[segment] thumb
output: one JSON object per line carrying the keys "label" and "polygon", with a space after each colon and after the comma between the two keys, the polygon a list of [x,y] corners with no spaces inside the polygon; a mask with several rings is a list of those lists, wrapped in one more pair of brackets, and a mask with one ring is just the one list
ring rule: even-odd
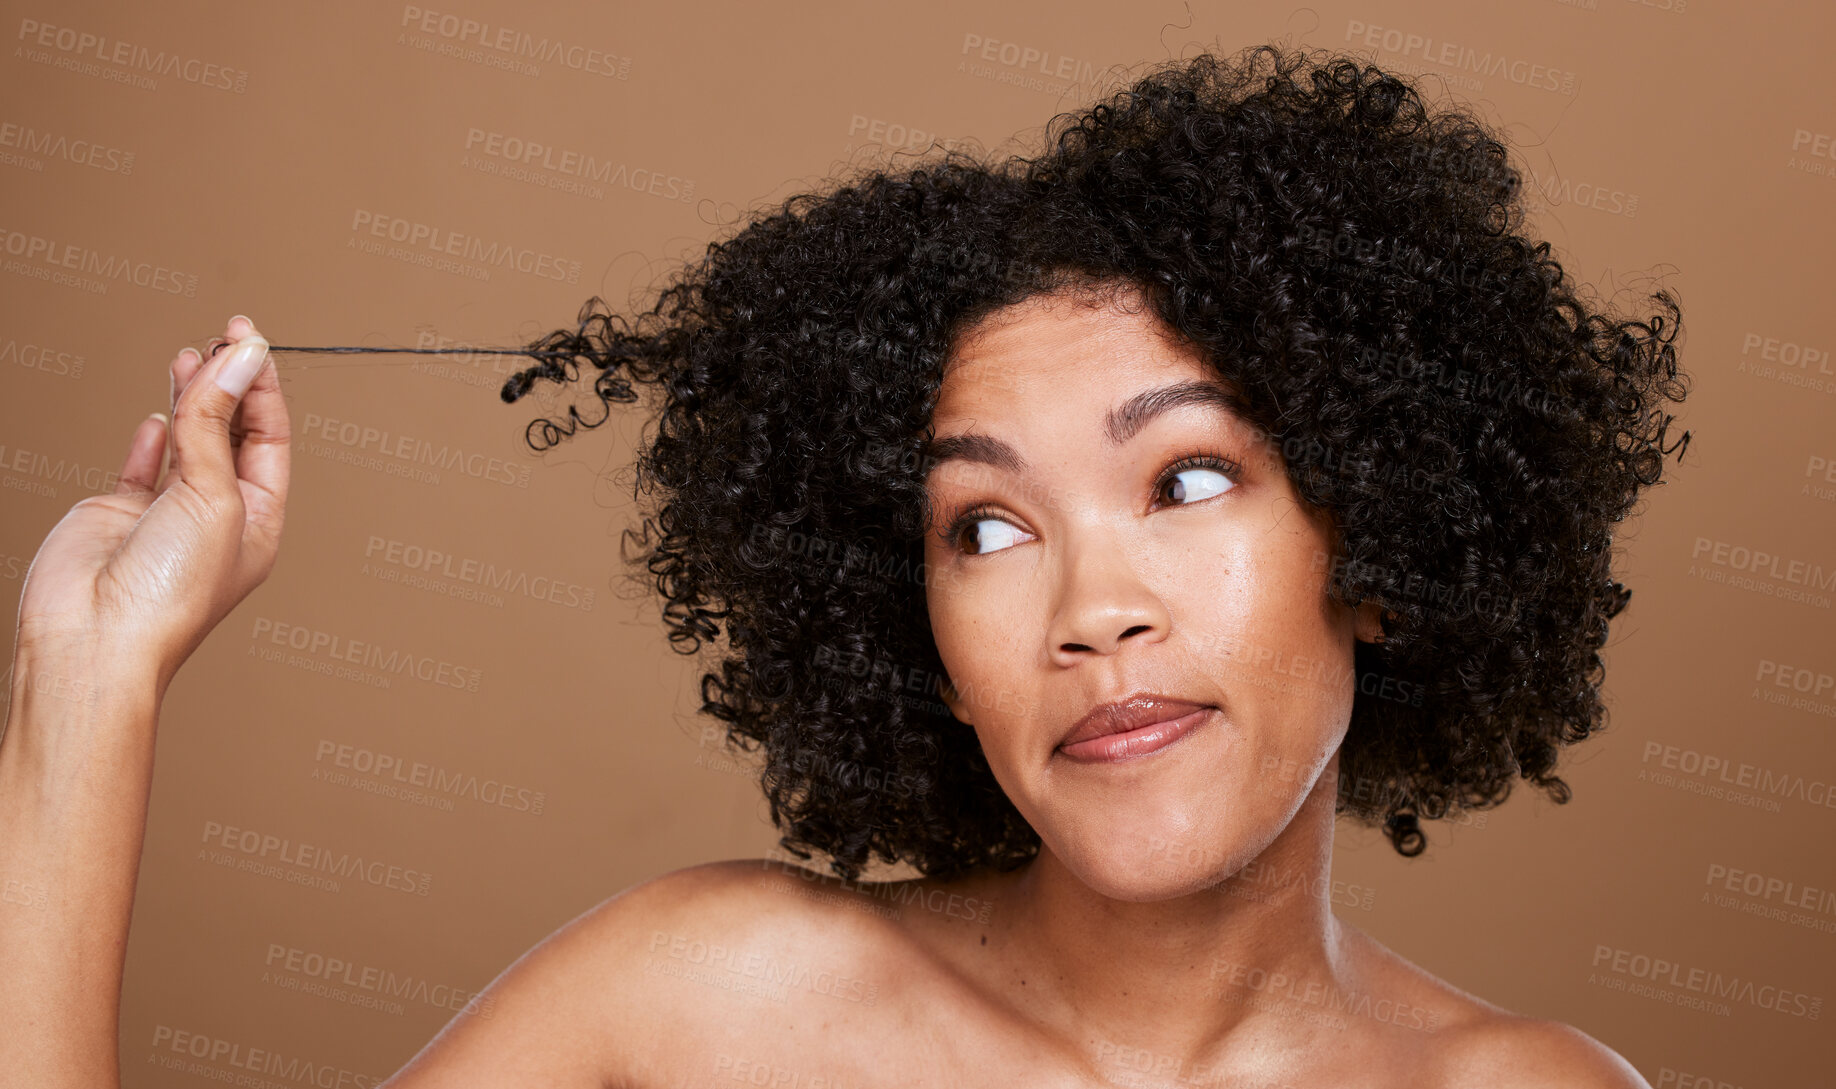
{"label": "thumb", "polygon": [[220,349],[185,388],[173,410],[171,471],[192,487],[208,495],[234,495],[238,492],[234,456],[229,439],[229,427],[242,397],[268,359],[268,341],[253,334]]}

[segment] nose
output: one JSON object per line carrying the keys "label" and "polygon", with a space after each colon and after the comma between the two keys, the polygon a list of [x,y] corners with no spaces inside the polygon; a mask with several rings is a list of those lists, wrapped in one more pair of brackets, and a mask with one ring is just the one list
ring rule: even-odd
{"label": "nose", "polygon": [[1054,664],[1069,666],[1090,655],[1114,655],[1128,638],[1152,643],[1166,638],[1171,620],[1162,598],[1144,582],[1113,534],[1094,532],[1068,547],[1063,560],[1058,601],[1048,628],[1047,653]]}

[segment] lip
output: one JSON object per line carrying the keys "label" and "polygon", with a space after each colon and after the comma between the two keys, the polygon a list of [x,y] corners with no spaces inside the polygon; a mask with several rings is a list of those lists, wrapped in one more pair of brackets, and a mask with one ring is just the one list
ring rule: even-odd
{"label": "lip", "polygon": [[1136,693],[1117,701],[1098,705],[1074,724],[1057,747],[1057,752],[1079,762],[1115,762],[1156,752],[1176,742],[1204,722],[1216,708],[1191,701],[1152,693]]}

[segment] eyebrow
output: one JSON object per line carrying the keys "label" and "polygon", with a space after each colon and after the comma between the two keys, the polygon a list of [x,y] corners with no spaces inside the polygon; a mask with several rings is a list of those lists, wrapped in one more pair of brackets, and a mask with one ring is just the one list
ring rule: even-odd
{"label": "eyebrow", "polygon": [[[1241,415],[1246,408],[1234,391],[1215,381],[1193,380],[1141,392],[1105,414],[1105,436],[1111,446],[1122,446],[1155,418],[1173,409],[1190,405],[1213,405]],[[961,460],[988,465],[1015,475],[1024,475],[1030,466],[1012,445],[994,436],[972,432],[927,441],[922,450],[926,478],[945,461]]]}

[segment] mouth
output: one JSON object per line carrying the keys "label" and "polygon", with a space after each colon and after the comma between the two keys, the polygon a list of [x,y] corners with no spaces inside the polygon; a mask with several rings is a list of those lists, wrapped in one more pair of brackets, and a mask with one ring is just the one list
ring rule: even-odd
{"label": "mouth", "polygon": [[1097,706],[1076,723],[1057,747],[1057,752],[1075,761],[1087,763],[1105,763],[1129,760],[1160,751],[1186,736],[1209,719],[1215,707],[1153,694],[1135,694],[1121,700]]}

